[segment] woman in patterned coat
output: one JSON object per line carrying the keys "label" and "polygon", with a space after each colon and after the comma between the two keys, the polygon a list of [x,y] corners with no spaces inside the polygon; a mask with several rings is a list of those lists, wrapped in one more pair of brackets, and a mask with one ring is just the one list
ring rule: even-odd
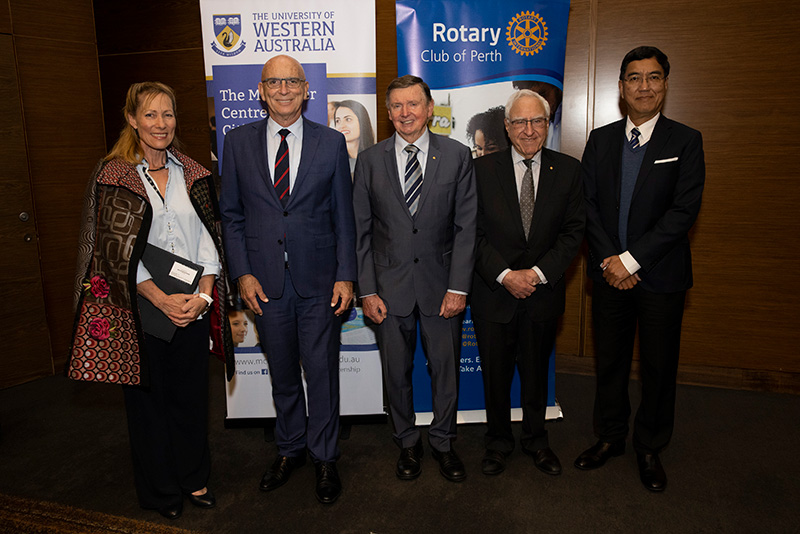
{"label": "woman in patterned coat", "polygon": [[[156,81],[133,84],[128,91],[124,113],[126,124],[112,150],[97,167],[88,185],[83,214],[76,285],[76,320],[67,372],[72,379],[123,384],[137,494],[140,505],[173,520],[181,515],[184,495],[199,508],[213,508],[216,499],[206,485],[211,471],[207,433],[209,348],[226,361],[229,380],[233,374],[233,347],[224,306],[226,287],[215,190],[210,172],[175,148],[176,108],[173,89]],[[160,248],[203,268],[195,293],[164,293],[140,260],[147,245]],[[148,314],[163,314],[177,328],[169,341],[142,330],[140,308],[145,300],[156,307]]]}

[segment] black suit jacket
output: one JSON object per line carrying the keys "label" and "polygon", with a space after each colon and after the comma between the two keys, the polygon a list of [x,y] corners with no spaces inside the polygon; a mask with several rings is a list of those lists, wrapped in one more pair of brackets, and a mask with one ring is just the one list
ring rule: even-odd
{"label": "black suit jacket", "polygon": [[565,311],[565,286],[563,276],[579,249],[583,236],[585,220],[579,162],[575,158],[543,148],[537,195],[529,239],[525,240],[510,148],[477,159],[475,163],[478,196],[477,239],[477,254],[471,301],[472,315],[486,320],[503,323],[510,321],[518,306],[518,300],[496,281],[497,276],[507,268],[514,270],[538,266],[547,280],[547,284],[540,284],[532,295],[523,301],[534,321],[553,320]]}
{"label": "black suit jacket", "polygon": [[[657,293],[675,292],[691,288],[693,281],[688,233],[696,219],[700,208],[705,176],[705,168],[701,133],[691,128],[668,119],[662,115],[657,122],[647,147],[633,193],[628,222],[628,250],[641,267],[639,274],[642,288]],[[621,182],[621,160],[625,139],[625,118],[591,132],[582,160],[582,171],[586,201],[586,235],[589,247],[588,275],[595,281],[603,282],[600,265],[605,258],[624,252],[619,237],[619,202]]]}

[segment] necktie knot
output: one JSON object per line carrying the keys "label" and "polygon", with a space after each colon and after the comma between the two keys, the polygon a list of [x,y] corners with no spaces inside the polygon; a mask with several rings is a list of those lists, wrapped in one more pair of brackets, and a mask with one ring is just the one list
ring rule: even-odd
{"label": "necktie knot", "polygon": [[629,142],[631,147],[631,148],[636,149],[639,145],[639,137],[642,133],[637,129],[639,128],[634,127],[631,131],[631,138]]}
{"label": "necktie knot", "polygon": [[530,171],[533,160],[533,158],[529,158],[531,159],[524,159],[523,161],[527,168],[528,169],[529,169]]}
{"label": "necktie knot", "polygon": [[417,147],[413,144],[409,144],[403,149],[410,155],[416,155],[420,149]]}
{"label": "necktie knot", "polygon": [[281,140],[285,139],[288,135],[290,132],[288,129],[284,128],[278,132],[281,137]]}

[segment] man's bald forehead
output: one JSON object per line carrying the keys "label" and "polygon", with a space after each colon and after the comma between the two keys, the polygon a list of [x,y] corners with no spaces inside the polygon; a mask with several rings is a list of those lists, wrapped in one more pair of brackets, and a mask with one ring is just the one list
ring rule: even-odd
{"label": "man's bald forehead", "polygon": [[262,79],[269,77],[285,77],[290,75],[305,79],[305,75],[303,67],[298,61],[291,57],[286,55],[280,55],[272,58],[266,62],[262,70]]}

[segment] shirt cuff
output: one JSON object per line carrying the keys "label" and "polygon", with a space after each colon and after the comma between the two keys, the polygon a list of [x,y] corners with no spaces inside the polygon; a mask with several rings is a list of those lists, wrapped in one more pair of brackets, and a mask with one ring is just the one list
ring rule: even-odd
{"label": "shirt cuff", "polygon": [[511,272],[511,269],[507,268],[501,272],[497,277],[496,279],[498,283],[502,285],[504,279],[506,275],[510,272]]}
{"label": "shirt cuff", "polygon": [[466,292],[450,289],[448,289],[447,292],[450,293],[461,295],[463,295],[465,296],[469,294]]}
{"label": "shirt cuff", "polygon": [[145,281],[152,279],[152,276],[142,262],[140,260],[137,270],[137,276],[136,281],[137,285]]}
{"label": "shirt cuff", "polygon": [[545,276],[541,270],[536,266],[531,267],[537,274],[540,280],[539,284],[546,284],[547,280]]}
{"label": "shirt cuff", "polygon": [[632,275],[642,268],[641,267],[636,260],[635,260],[628,250],[619,255],[620,260],[623,264],[627,271]]}

